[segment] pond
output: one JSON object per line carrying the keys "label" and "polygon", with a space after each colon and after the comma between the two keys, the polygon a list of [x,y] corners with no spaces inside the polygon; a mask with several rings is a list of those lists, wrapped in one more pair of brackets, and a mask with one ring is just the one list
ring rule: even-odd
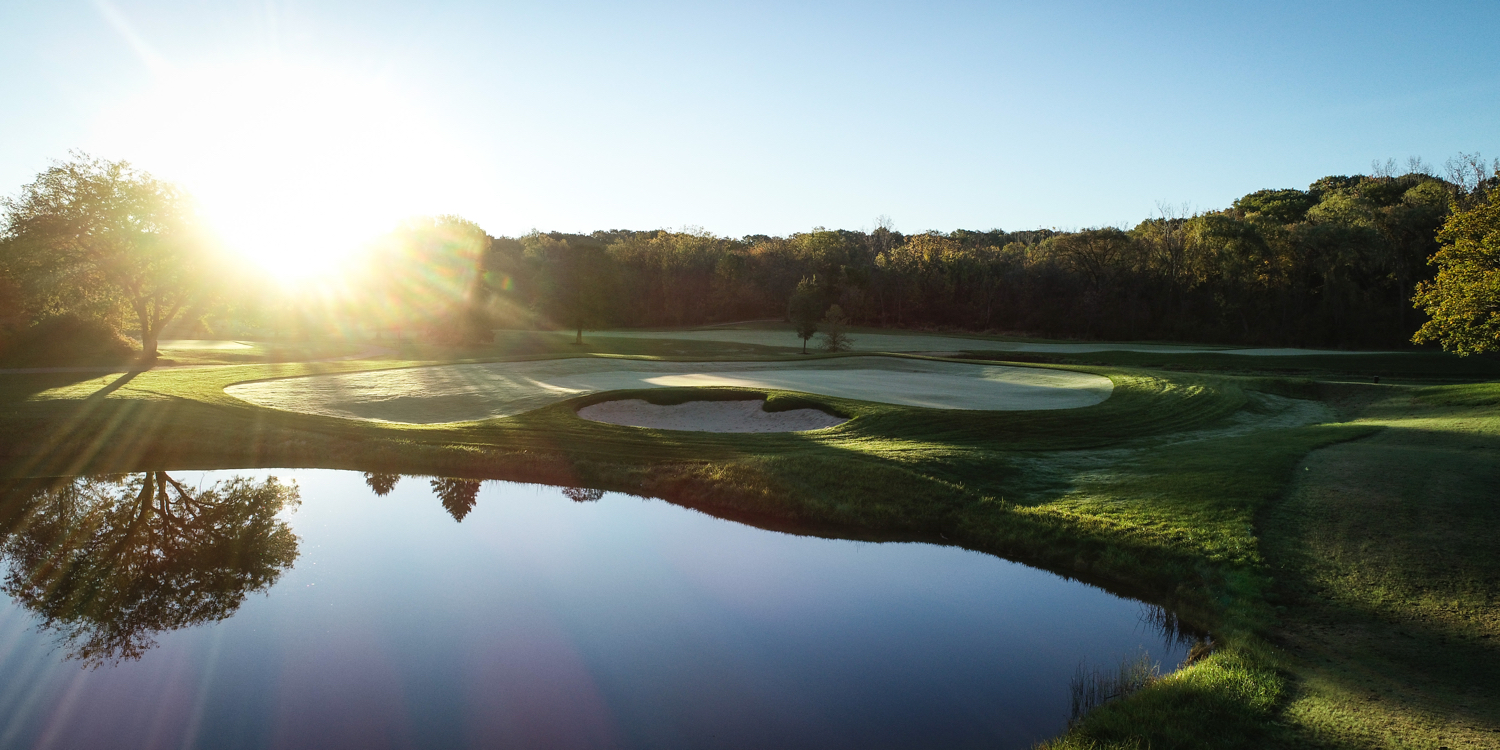
{"label": "pond", "polygon": [[764,531],[656,500],[592,490],[319,470],[142,473],[78,480],[14,492],[1,506],[6,593],[0,611],[0,747],[261,748],[706,748],[1025,747],[1064,730],[1070,715],[1070,685],[1082,664],[1109,666],[1142,654],[1168,672],[1182,662],[1187,644],[1163,611],[1050,573],[964,549],[926,544],[858,542]]}

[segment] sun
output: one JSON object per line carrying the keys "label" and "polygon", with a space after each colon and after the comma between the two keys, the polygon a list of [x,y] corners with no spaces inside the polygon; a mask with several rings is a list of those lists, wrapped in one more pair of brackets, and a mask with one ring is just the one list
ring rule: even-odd
{"label": "sun", "polygon": [[182,184],[195,196],[203,214],[225,244],[278,278],[293,281],[327,272],[368,241],[409,215],[440,212],[466,184],[453,145],[426,108],[385,82],[309,65],[259,63],[239,66],[164,72],[153,87],[110,114],[101,127],[110,158],[124,158],[159,176]]}

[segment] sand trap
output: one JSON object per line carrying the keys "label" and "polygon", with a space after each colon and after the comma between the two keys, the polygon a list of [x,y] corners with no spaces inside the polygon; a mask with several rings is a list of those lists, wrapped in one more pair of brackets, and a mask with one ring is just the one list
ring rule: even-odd
{"label": "sand trap", "polygon": [[841,424],[849,420],[814,409],[799,409],[766,413],[763,400],[707,401],[694,401],[673,405],[658,405],[639,399],[600,402],[578,410],[578,414],[582,419],[619,425],[659,429],[729,433],[760,433],[804,431],[822,429]]}
{"label": "sand trap", "polygon": [[694,386],[726,386],[793,391],[867,401],[934,408],[973,410],[1037,410],[1087,407],[1104,401],[1113,391],[1109,378],[1069,370],[985,365],[875,356],[783,362],[670,362],[597,357],[538,361],[451,365],[330,375],[305,376],[229,386],[226,392],[245,401],[272,408],[347,418],[425,424],[474,420],[515,415],[583,394],[615,390]]}

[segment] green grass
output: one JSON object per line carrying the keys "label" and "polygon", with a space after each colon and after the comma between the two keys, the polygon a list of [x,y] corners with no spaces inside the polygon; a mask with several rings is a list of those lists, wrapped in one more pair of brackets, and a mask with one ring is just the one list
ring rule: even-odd
{"label": "green grass", "polygon": [[[1379,376],[1384,383],[1418,383],[1430,381],[1474,381],[1500,378],[1500,357],[1489,355],[1463,357],[1435,351],[1413,351],[1400,353],[1386,353],[1280,356],[1255,356],[1207,353],[1197,354],[1170,354],[1123,352],[1106,352],[1068,355],[1060,354],[1023,354],[1007,355],[1010,360],[1076,366],[1106,366],[1239,375],[1254,375],[1368,382]],[[967,355],[983,359],[993,357],[995,353],[976,351]]]}
{"label": "green grass", "polygon": [[[1190,624],[1213,632],[1213,653],[1125,699],[1106,703],[1053,743],[1053,747],[1459,747],[1496,739],[1497,580],[1495,467],[1500,465],[1500,385],[1344,386],[1262,372],[1243,376],[1108,366],[1080,367],[1115,381],[1115,395],[1097,407],[1049,412],[948,412],[770,391],[711,389],[595,394],[504,419],[448,425],[380,425],[260,409],[223,394],[223,386],[244,380],[411,365],[411,361],[249,365],[108,375],[0,376],[0,429],[29,439],[5,444],[0,470],[15,475],[148,468],[301,466],[535,481],[648,494],[760,526],[851,538],[922,540],[1003,555],[1172,607]],[[644,430],[582,421],[573,410],[603,398],[735,398],[754,393],[781,404],[811,405],[853,418],[838,428],[810,433],[739,435]],[[582,348],[517,333],[504,352],[525,357],[577,354],[714,359],[757,356],[740,345],[643,339],[602,340]],[[478,361],[502,350],[488,347],[446,354]]]}
{"label": "green grass", "polygon": [[1381,746],[1475,748],[1500,746],[1500,546],[1494,539],[1500,516],[1500,386],[1482,385],[1388,392],[1357,409],[1354,422],[1385,427],[1373,438],[1313,453],[1304,462],[1286,502],[1267,519],[1267,553],[1284,581],[1278,592],[1284,615],[1281,640],[1297,658],[1298,687],[1286,711],[1311,741],[1336,747]]}

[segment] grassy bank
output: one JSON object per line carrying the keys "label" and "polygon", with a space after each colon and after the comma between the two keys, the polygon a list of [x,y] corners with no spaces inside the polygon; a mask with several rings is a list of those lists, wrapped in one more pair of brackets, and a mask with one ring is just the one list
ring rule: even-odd
{"label": "grassy bank", "polygon": [[[0,429],[29,439],[6,443],[3,470],[11,474],[54,474],[127,469],[289,466],[522,480],[638,492],[760,525],[838,536],[942,542],[1004,555],[1175,608],[1191,624],[1214,633],[1213,652],[1128,698],[1107,703],[1054,743],[1058,747],[1154,747],[1377,746],[1393,735],[1414,746],[1449,741],[1460,722],[1472,736],[1499,726],[1485,674],[1494,659],[1496,560],[1480,531],[1492,528],[1497,396],[1492,385],[1356,388],[1265,375],[1250,377],[1112,367],[1086,367],[1115,381],[1115,396],[1092,408],[1049,412],[950,412],[768,392],[854,417],[841,427],[808,434],[726,435],[642,430],[583,421],[573,413],[579,405],[623,394],[588,396],[507,418],[451,425],[411,426],[356,422],[256,408],[223,394],[223,386],[244,380],[411,364],[391,361],[270,364],[105,375],[69,374],[0,377]],[[599,354],[700,358],[751,357],[742,346],[624,340],[589,345]],[[1371,701],[1356,676],[1369,672],[1410,693]],[[1370,494],[1346,489],[1356,478],[1384,491],[1380,514],[1366,512]],[[1358,638],[1327,629],[1360,616]],[[539,338],[527,355],[553,355],[557,346]],[[624,396],[676,399],[660,390]],[[1472,704],[1448,719],[1441,706]],[[1433,511],[1434,485],[1447,503]]]}

